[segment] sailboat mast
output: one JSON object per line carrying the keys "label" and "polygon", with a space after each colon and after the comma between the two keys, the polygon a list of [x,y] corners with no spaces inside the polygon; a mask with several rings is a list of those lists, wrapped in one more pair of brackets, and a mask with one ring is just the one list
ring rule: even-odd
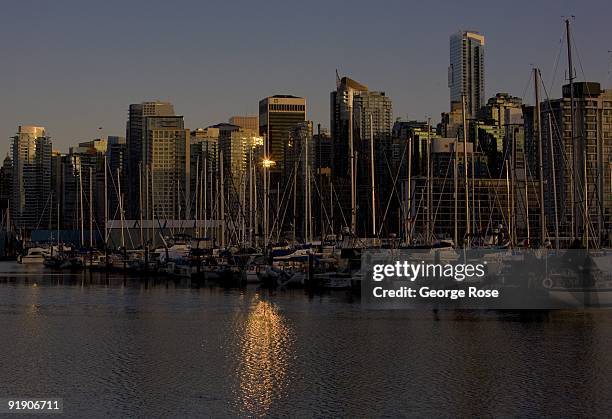
{"label": "sailboat mast", "polygon": [[559,231],[558,214],[557,191],[556,178],[555,161],[553,141],[553,133],[552,126],[551,115],[549,112],[548,119],[549,143],[550,152],[551,170],[553,193],[554,208],[555,230],[555,247],[559,250]]}
{"label": "sailboat mast", "polygon": [[409,246],[413,240],[411,240],[412,230],[411,225],[407,225],[409,220],[412,225],[412,189],[411,185],[412,181],[411,177],[412,173],[412,144],[413,138],[411,133],[408,139],[408,181],[407,185],[408,207],[406,215],[405,213],[406,221],[405,225],[406,231],[406,235]]}
{"label": "sailboat mast", "polygon": [[309,239],[309,243],[312,243],[313,239],[312,210],[312,192],[311,177],[312,179],[311,165],[309,151],[309,136],[307,133],[306,138],[306,152],[307,162],[306,166],[307,174],[307,181],[308,189],[307,187],[308,216],[307,221],[308,225]]}
{"label": "sailboat mast", "polygon": [[[57,242],[58,250],[59,252],[60,236],[60,206],[59,197],[58,197],[56,205],[57,205]],[[8,211],[7,213],[7,232],[8,230]]]}
{"label": "sailboat mast", "polygon": [[117,168],[117,176],[118,188],[120,213],[121,231],[121,244],[123,249],[125,249],[124,223],[123,199],[123,196],[121,190],[120,170],[121,169]]}
{"label": "sailboat mast", "polygon": [[221,149],[220,154],[220,190],[218,194],[218,197],[220,201],[220,209],[221,231],[221,247],[225,249],[225,223],[224,192],[225,187],[224,182],[224,159],[223,152]]}
{"label": "sailboat mast", "polygon": [[139,232],[140,230],[140,239],[141,245],[144,249],[144,245],[143,222],[143,199],[142,176],[142,162],[139,162],[139,205],[140,227]]}
{"label": "sailboat mast", "polygon": [[80,205],[79,209],[80,219],[80,242],[82,248],[84,245],[84,225],[83,202],[83,195],[82,172],[82,162],[79,157],[79,195]]}
{"label": "sailboat mast", "polygon": [[93,169],[91,166],[89,169],[89,234],[90,248],[93,248],[93,192]]}
{"label": "sailboat mast", "polygon": [[253,183],[255,178],[253,170],[252,160],[253,152],[253,143],[249,148],[249,162],[248,166],[249,174],[249,231],[249,246],[254,247],[253,238],[253,217],[254,213],[253,202]]}
{"label": "sailboat mast", "polygon": [[375,182],[374,157],[374,149],[373,126],[373,118],[371,112],[369,116],[370,130],[370,157],[371,195],[372,217],[372,233],[374,238],[377,233],[376,225],[376,221]]}
{"label": "sailboat mast", "polygon": [[536,130],[538,146],[538,158],[539,180],[540,229],[540,246],[544,244],[546,237],[546,222],[545,215],[544,192],[544,182],[543,159],[542,134],[541,125],[540,94],[540,73],[538,68],[533,68],[534,76],[535,100],[535,114]]}
{"label": "sailboat mast", "polygon": [[108,244],[108,195],[107,172],[107,157],[105,153],[104,158],[104,224],[105,228],[104,233],[104,237],[105,249]]}
{"label": "sailboat mast", "polygon": [[351,234],[356,235],[356,181],[355,158],[353,131],[353,99],[352,92],[349,90],[348,105],[349,115],[348,119],[350,159],[351,189]]}
{"label": "sailboat mast", "polygon": [[[204,236],[207,237],[207,202],[208,188],[207,169],[207,156],[205,156],[204,161],[204,169],[203,174],[204,178],[203,185],[204,183],[203,198],[203,209],[202,211],[204,223]],[[208,145],[207,147],[207,154],[208,152]]]}
{"label": "sailboat mast", "polygon": [[198,214],[199,206],[199,201],[200,195],[199,197],[200,185],[200,171],[199,166],[200,160],[200,156],[197,156],[196,163],[196,172],[195,195],[195,221],[194,228],[196,237],[200,238],[198,220],[199,222],[199,212]]}
{"label": "sailboat mast", "polygon": [[572,167],[570,171],[570,189],[571,191],[570,198],[572,209],[572,233],[575,239],[580,235],[578,233],[579,228],[578,223],[579,212],[577,206],[576,198],[578,194],[575,176],[577,166],[576,153],[575,118],[575,105],[573,84],[574,78],[571,41],[570,22],[569,18],[565,20],[566,30],[567,57],[568,59],[568,76],[570,95],[570,113],[571,135],[571,141]]}
{"label": "sailboat mast", "polygon": [[511,210],[511,193],[510,186],[509,163],[509,159],[506,158],[505,161],[506,186],[507,200],[507,207],[508,227],[508,231],[510,236],[510,240],[512,243],[512,224],[511,215],[512,217]]}
{"label": "sailboat mast", "polygon": [[455,246],[459,245],[458,244],[458,182],[458,155],[459,137],[457,131],[454,147],[453,172],[453,177],[454,181],[453,185],[454,217],[454,237],[453,235]]}
{"label": "sailboat mast", "polygon": [[430,118],[428,118],[427,123],[427,143],[426,152],[427,154],[426,159],[427,181],[427,201],[426,205],[427,211],[427,235],[426,240],[427,244],[431,244],[433,237],[433,222],[432,211],[433,207],[432,192],[432,182],[433,182],[431,166],[431,127]]}
{"label": "sailboat mast", "polygon": [[470,221],[469,194],[468,162],[467,147],[467,123],[466,106],[466,102],[465,93],[462,96],[462,108],[463,130],[463,156],[464,174],[465,206],[465,217],[466,233],[465,235],[467,240],[466,247],[469,247],[470,233],[471,228]]}

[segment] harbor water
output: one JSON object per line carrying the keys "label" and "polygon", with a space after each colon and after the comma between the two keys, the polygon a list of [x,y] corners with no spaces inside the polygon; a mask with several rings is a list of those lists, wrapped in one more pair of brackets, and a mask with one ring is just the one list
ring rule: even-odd
{"label": "harbor water", "polygon": [[145,279],[91,272],[59,273],[37,266],[28,267],[11,262],[0,262],[0,397],[62,398],[65,417],[298,416],[394,417],[465,416],[607,416],[612,409],[612,310],[538,312],[375,310],[364,310],[357,295],[347,290],[310,294],[304,290],[263,290],[257,286],[222,288],[207,283],[195,285],[188,280]]}

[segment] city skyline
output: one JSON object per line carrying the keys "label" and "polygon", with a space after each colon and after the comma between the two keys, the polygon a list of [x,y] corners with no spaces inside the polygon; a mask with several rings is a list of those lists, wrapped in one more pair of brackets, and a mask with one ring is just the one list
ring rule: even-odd
{"label": "city skyline", "polygon": [[[394,117],[438,120],[441,112],[448,112],[449,95],[447,81],[449,35],[462,29],[479,31],[487,37],[486,98],[503,91],[522,98],[527,103],[534,103],[528,84],[532,65],[540,66],[552,98],[559,97],[564,78],[563,51],[555,67],[563,30],[562,14],[570,14],[575,6],[571,3],[549,5],[521,3],[505,9],[486,5],[464,11],[454,4],[444,5],[449,13],[439,14],[435,6],[394,4],[376,10],[364,4],[349,10],[338,5],[317,6],[276,5],[269,13],[252,13],[254,6],[218,5],[205,9],[189,3],[178,4],[171,13],[155,4],[137,19],[137,7],[132,4],[119,16],[113,3],[99,5],[86,16],[77,8],[69,8],[69,3],[51,6],[37,2],[26,2],[10,6],[4,16],[14,16],[1,25],[2,46],[5,56],[11,57],[0,71],[4,99],[0,105],[0,130],[5,136],[0,152],[6,155],[17,125],[37,125],[45,127],[56,148],[65,152],[70,145],[100,136],[124,135],[128,104],[157,99],[171,101],[185,118],[185,127],[191,129],[213,125],[235,115],[256,115],[259,99],[276,94],[291,94],[305,98],[309,104],[306,118],[329,128],[329,92],[334,89],[334,70],[388,93],[394,104]],[[576,62],[577,80],[600,80],[604,88],[610,85],[608,46],[611,28],[604,21],[611,6],[602,2],[580,11],[574,23],[574,33],[578,55]],[[134,29],[160,23],[163,16],[170,30],[140,38]],[[350,39],[338,39],[338,28],[351,25],[374,25],[377,30],[352,31]],[[210,12],[232,16],[220,22],[196,17],[211,16]],[[28,18],[38,23],[26,31],[20,30],[26,10]],[[222,39],[211,37],[220,28],[228,35]],[[498,27],[501,18],[517,24]],[[294,37],[277,37],[291,28]],[[317,16],[315,10],[325,10],[327,17]],[[253,60],[264,52],[268,59]],[[126,38],[123,44],[117,44],[118,37]],[[24,65],[29,58],[35,65]],[[363,60],[366,51],[371,59]]]}

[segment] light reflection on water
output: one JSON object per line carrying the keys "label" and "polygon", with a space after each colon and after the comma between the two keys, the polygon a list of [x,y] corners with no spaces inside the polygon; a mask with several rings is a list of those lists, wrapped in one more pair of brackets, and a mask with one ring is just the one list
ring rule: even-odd
{"label": "light reflection on water", "polygon": [[304,416],[329,417],[534,416],[608,416],[612,408],[612,312],[546,312],[526,315],[500,312],[447,312],[363,310],[349,293],[339,292],[310,295],[301,290],[270,293],[254,287],[240,290],[208,286],[194,287],[187,281],[128,279],[116,276],[80,274],[60,275],[0,263],[0,395],[64,397],[65,417],[149,417]]}
{"label": "light reflection on water", "polygon": [[287,377],[290,367],[290,355],[292,351],[292,332],[276,305],[268,301],[262,300],[259,293],[253,296],[248,314],[243,323],[237,323],[237,332],[240,336],[240,358],[237,372],[238,382],[237,395],[242,413],[260,416],[267,413],[275,400],[284,396],[287,389]]}

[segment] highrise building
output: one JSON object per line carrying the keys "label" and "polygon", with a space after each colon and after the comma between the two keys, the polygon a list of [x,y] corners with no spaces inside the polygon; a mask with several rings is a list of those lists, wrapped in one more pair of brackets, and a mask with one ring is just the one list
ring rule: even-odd
{"label": "highrise building", "polygon": [[[372,235],[375,226],[378,231],[389,195],[393,189],[393,177],[389,173],[388,165],[392,158],[391,136],[392,118],[392,101],[384,92],[370,91],[366,86],[347,77],[337,80],[337,90],[331,93],[331,128],[334,145],[333,175],[334,181],[339,181],[337,187],[343,197],[340,207],[342,213],[352,218],[352,203],[347,201],[346,197],[350,198],[351,172],[355,173],[356,203],[355,208],[359,208],[356,233]],[[378,208],[372,207],[371,194],[375,195],[374,203]],[[374,183],[372,183],[372,162],[374,166]],[[373,219],[377,221],[377,226],[372,225]],[[351,160],[355,166],[351,171]]]}
{"label": "highrise building", "polygon": [[13,183],[12,187],[11,216],[15,225],[19,229],[30,229],[47,228],[49,224],[50,209],[55,201],[51,194],[51,162],[52,146],[51,139],[46,135],[44,127],[32,126],[19,126],[17,134],[13,137],[12,146],[12,156],[13,168],[12,179]]}
{"label": "highrise building", "polygon": [[[548,236],[553,237],[555,233],[555,209],[554,200],[556,183],[557,215],[561,240],[581,239],[585,244],[587,235],[591,245],[609,245],[610,239],[609,231],[612,220],[612,90],[604,90],[598,82],[574,82],[574,138],[572,138],[571,98],[569,85],[563,86],[563,98],[541,103],[541,113],[543,160],[545,184],[545,206]],[[533,173],[537,173],[537,146],[533,117],[533,107],[529,107],[530,112],[526,112],[525,123],[527,155],[530,159],[529,165]],[[553,157],[551,160],[550,136],[552,133]]]}
{"label": "highrise building", "polygon": [[[148,205],[147,219],[185,219],[190,212],[190,132],[184,128],[183,116],[150,116],[145,119],[145,157],[142,163],[143,173],[143,179],[147,179],[147,170],[150,187],[149,193],[143,195],[144,206]],[[131,200],[137,200],[139,196],[132,196]]]}
{"label": "highrise building", "polygon": [[336,91],[332,91],[330,95],[330,109],[331,113],[330,128],[334,146],[334,156],[332,170],[334,177],[339,178],[340,177],[345,178],[350,177],[350,136],[356,128],[353,115],[354,109],[354,96],[362,93],[368,92],[368,87],[355,81],[348,77],[344,77],[340,80],[337,80],[337,86]]}
{"label": "highrise building", "polygon": [[129,216],[135,219],[141,218],[150,219],[181,219],[190,213],[190,133],[184,127],[183,117],[175,115],[173,105],[167,102],[142,102],[144,103],[130,105],[129,116],[127,124],[127,173]]}
{"label": "highrise building", "polygon": [[275,171],[282,172],[284,167],[283,156],[284,149],[288,139],[289,131],[299,123],[305,121],[306,117],[306,99],[290,95],[275,95],[260,100],[259,105],[259,131],[260,135],[264,136],[265,146],[265,151],[268,159],[276,162]]}
{"label": "highrise building", "polygon": [[480,109],[484,105],[485,97],[484,49],[485,41],[485,37],[480,33],[473,31],[461,31],[450,36],[450,65],[448,71],[448,83],[450,91],[451,110],[454,102],[460,104],[462,95],[466,96],[466,112],[468,117],[475,117]]}
{"label": "highrise building", "polygon": [[[126,130],[126,142],[127,152],[125,180],[127,184],[121,184],[122,192],[125,191],[126,195],[132,197],[140,197],[141,174],[143,173],[144,162],[147,158],[146,153],[151,150],[146,147],[148,134],[145,128],[146,118],[154,116],[174,116],[175,114],[173,105],[168,102],[154,101],[156,102],[145,102],[130,105]],[[126,211],[128,218],[137,219],[140,217],[139,199],[130,199],[127,203]]]}

